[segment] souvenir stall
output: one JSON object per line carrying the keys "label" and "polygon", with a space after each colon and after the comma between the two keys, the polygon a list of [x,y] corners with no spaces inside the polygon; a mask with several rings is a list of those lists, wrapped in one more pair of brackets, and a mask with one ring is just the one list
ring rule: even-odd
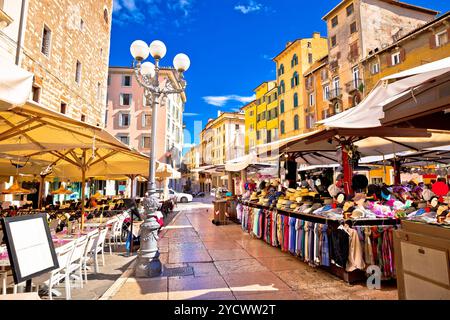
{"label": "souvenir stall", "polygon": [[[334,274],[349,282],[365,279],[365,275],[380,272],[382,279],[396,278],[397,272],[394,256],[394,231],[400,227],[400,220],[422,215],[419,210],[423,203],[423,192],[410,186],[406,187],[398,185],[391,186],[369,185],[366,175],[354,175],[354,168],[362,156],[388,155],[408,151],[420,151],[450,145],[450,132],[438,129],[385,126],[379,120],[383,118],[383,107],[397,96],[403,97],[416,87],[433,81],[450,70],[450,60],[444,65],[434,64],[407,74],[392,76],[377,87],[356,107],[323,121],[316,131],[280,141],[271,145],[288,158],[301,158],[316,153],[333,152],[343,168],[343,176],[328,189],[330,198],[322,197],[310,187],[287,188],[266,187],[252,193],[249,199],[242,199],[239,208],[242,228],[272,245],[297,256],[311,265],[325,268]],[[420,218],[443,224],[447,219],[439,218],[447,209],[438,206],[439,202],[430,200],[426,205],[425,212],[435,212]],[[265,145],[266,152],[270,145]]]}

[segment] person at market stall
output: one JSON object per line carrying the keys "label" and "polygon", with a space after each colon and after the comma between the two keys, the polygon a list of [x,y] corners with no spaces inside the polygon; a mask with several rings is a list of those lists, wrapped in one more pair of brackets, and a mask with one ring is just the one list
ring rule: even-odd
{"label": "person at market stall", "polygon": [[97,207],[98,203],[97,205],[97,201],[96,197],[92,196],[89,200],[88,206],[89,208],[93,208]]}

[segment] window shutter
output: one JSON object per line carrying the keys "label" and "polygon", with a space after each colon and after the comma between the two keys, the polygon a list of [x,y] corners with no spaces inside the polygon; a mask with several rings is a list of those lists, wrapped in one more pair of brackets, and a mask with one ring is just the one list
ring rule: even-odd
{"label": "window shutter", "polygon": [[388,67],[391,67],[392,65],[392,56],[391,54],[387,54],[386,59],[386,63]]}
{"label": "window shutter", "polygon": [[124,125],[122,124],[123,122],[123,118],[121,117],[123,117],[121,113],[119,115],[119,126],[120,126]]}
{"label": "window shutter", "polygon": [[435,49],[436,47],[436,36],[433,34],[431,34],[429,38],[429,42],[430,46],[431,49]]}
{"label": "window shutter", "polygon": [[406,57],[406,50],[403,48],[401,48],[400,51],[400,62],[401,62],[405,61]]}

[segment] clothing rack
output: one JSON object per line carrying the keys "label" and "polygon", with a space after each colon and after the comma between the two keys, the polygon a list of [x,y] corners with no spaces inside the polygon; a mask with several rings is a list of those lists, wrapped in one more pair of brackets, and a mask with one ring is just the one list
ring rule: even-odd
{"label": "clothing rack", "polygon": [[[329,226],[328,230],[330,231],[338,228],[341,224],[346,223],[351,227],[378,226],[395,226],[400,225],[400,220],[392,218],[368,219],[355,220],[349,219],[331,219],[310,214],[296,212],[278,209],[274,206],[266,206],[250,201],[246,201],[238,200],[239,203],[245,206],[263,210],[264,217],[262,220],[262,225],[263,231],[266,227],[265,225],[266,221],[265,216],[267,212],[275,212],[279,214],[295,218],[314,223],[325,224]],[[345,268],[339,267],[331,263],[329,267],[323,266],[319,267],[349,283],[353,283],[366,280],[366,276],[365,271],[359,270],[358,269],[348,273]]]}

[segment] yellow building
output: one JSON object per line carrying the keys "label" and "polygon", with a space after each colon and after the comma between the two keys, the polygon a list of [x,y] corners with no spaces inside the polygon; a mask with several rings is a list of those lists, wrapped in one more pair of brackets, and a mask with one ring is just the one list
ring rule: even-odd
{"label": "yellow building", "polygon": [[256,97],[256,124],[257,122],[256,131],[256,145],[268,143],[278,139],[278,113],[277,90],[276,81],[268,81],[270,82],[265,82],[259,86],[254,90]]}
{"label": "yellow building", "polygon": [[314,32],[312,38],[298,39],[292,42],[288,42],[284,50],[273,59],[276,63],[277,67],[277,78],[279,114],[279,138],[281,139],[305,132],[305,110],[306,102],[304,97],[305,85],[304,81],[302,81],[303,75],[312,65],[315,61],[325,56],[328,52],[328,43],[326,38],[321,37],[320,33]]}
{"label": "yellow building", "polygon": [[246,105],[241,108],[241,111],[244,112],[245,120],[245,154],[248,154],[250,150],[256,146],[256,124],[257,126],[256,118],[257,120],[256,111],[256,101],[252,101]]}
{"label": "yellow building", "polygon": [[423,25],[434,18],[438,12],[436,11],[394,0],[343,0],[338,4],[322,18],[327,24],[327,29],[329,41],[329,68],[331,81],[329,99],[332,109],[332,115],[341,112],[358,104],[368,91],[363,80],[367,77],[359,62],[375,50],[380,50],[393,42],[393,40]]}
{"label": "yellow building", "polygon": [[400,38],[384,49],[373,52],[366,58],[361,61],[364,68],[365,81],[367,92],[373,89],[380,79],[386,76],[428,63],[445,58],[450,57],[450,12],[449,12],[432,21],[416,29]]}

